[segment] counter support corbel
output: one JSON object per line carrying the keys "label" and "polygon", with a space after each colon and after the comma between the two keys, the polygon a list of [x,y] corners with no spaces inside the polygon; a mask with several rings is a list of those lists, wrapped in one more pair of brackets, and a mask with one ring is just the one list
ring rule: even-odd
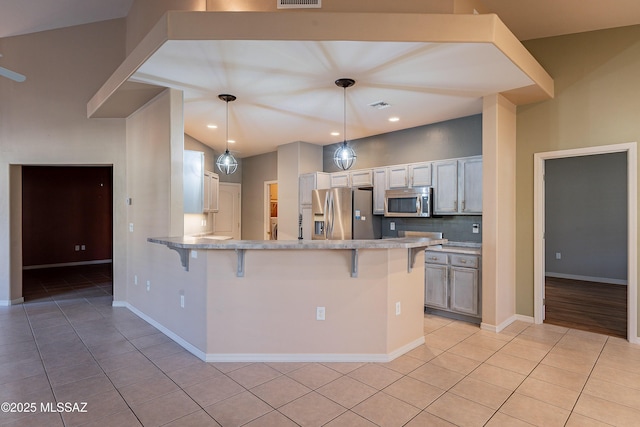
{"label": "counter support corbel", "polygon": [[237,257],[237,269],[236,276],[239,277],[244,277],[245,263],[245,249],[236,249]]}
{"label": "counter support corbel", "polygon": [[189,256],[190,258],[191,249],[185,248],[181,248],[168,245],[165,245],[170,249],[176,251],[179,255],[181,264],[185,271],[189,271]]}

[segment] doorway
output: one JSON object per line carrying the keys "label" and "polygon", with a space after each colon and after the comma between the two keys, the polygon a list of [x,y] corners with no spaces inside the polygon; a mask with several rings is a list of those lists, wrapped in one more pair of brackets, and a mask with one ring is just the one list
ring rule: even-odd
{"label": "doorway", "polygon": [[[69,285],[80,289],[82,284],[89,284],[95,278],[103,294],[112,295],[113,213],[113,166],[21,166],[22,200],[21,234],[22,240],[23,297],[27,298],[27,286],[42,275],[50,277],[78,270],[87,274],[75,274],[78,279]],[[50,287],[45,290],[52,295],[57,290]]]}
{"label": "doorway", "polygon": [[278,186],[277,181],[265,181],[264,186],[264,214],[263,218],[265,218],[263,230],[264,228],[263,236],[264,240],[277,240],[278,214]]}
{"label": "doorway", "polygon": [[[557,250],[559,242],[547,244],[545,232],[552,230],[547,230],[546,217],[546,191],[545,176],[546,162],[556,159],[567,159],[604,154],[623,153],[626,157],[626,252],[621,255],[626,257],[626,296],[627,309],[625,314],[626,320],[627,339],[632,342],[638,342],[637,330],[637,184],[636,143],[629,143],[606,146],[542,153],[537,153],[534,157],[534,319],[536,323],[543,323],[545,316],[545,281],[546,273],[560,268],[563,258],[562,250]],[[585,275],[564,273],[567,277],[562,277],[563,273],[555,274],[561,279],[579,280],[597,278],[596,274],[589,270]],[[589,195],[590,204],[604,202],[603,192]],[[589,232],[596,233],[599,230],[579,230],[583,233]],[[572,227],[577,223],[568,218]],[[596,253],[598,248],[592,247],[592,252]],[[553,267],[550,271],[548,267]]]}
{"label": "doorway", "polygon": [[241,239],[241,184],[233,183],[225,183],[221,182],[219,185],[219,211],[213,214],[213,235],[230,236],[234,239]]}

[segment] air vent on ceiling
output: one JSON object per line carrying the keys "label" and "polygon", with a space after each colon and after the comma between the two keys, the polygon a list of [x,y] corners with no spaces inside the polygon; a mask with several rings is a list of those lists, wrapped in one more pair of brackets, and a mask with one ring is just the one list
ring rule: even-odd
{"label": "air vent on ceiling", "polygon": [[277,7],[278,9],[293,8],[321,8],[321,4],[322,0],[278,0]]}
{"label": "air vent on ceiling", "polygon": [[391,106],[392,105],[384,101],[379,101],[368,105],[370,106],[377,109],[383,109],[387,108]]}

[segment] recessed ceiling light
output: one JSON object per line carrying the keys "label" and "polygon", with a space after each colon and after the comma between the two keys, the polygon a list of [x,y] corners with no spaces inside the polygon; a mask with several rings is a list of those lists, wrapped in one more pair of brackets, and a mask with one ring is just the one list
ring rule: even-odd
{"label": "recessed ceiling light", "polygon": [[217,125],[213,124],[209,124],[208,123],[207,128],[212,129],[217,129]]}
{"label": "recessed ceiling light", "polygon": [[230,139],[229,138],[228,143],[233,144],[237,141]]}
{"label": "recessed ceiling light", "polygon": [[388,120],[391,122],[398,122],[400,120],[399,117],[390,117]]}
{"label": "recessed ceiling light", "polygon": [[333,131],[335,132],[331,132],[331,136],[338,136],[341,134],[338,132]]}

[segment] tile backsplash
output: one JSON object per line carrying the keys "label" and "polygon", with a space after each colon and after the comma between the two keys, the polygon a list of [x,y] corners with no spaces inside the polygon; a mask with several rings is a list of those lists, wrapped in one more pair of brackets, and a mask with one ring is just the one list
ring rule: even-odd
{"label": "tile backsplash", "polygon": [[[427,218],[390,218],[384,217],[382,220],[382,237],[398,237],[398,231],[425,231],[442,232],[444,237],[450,241],[463,242],[471,242],[482,243],[482,215],[458,215],[456,216],[443,216]],[[473,233],[473,224],[478,224],[478,233]],[[395,223],[395,230],[391,230],[391,223]]]}

